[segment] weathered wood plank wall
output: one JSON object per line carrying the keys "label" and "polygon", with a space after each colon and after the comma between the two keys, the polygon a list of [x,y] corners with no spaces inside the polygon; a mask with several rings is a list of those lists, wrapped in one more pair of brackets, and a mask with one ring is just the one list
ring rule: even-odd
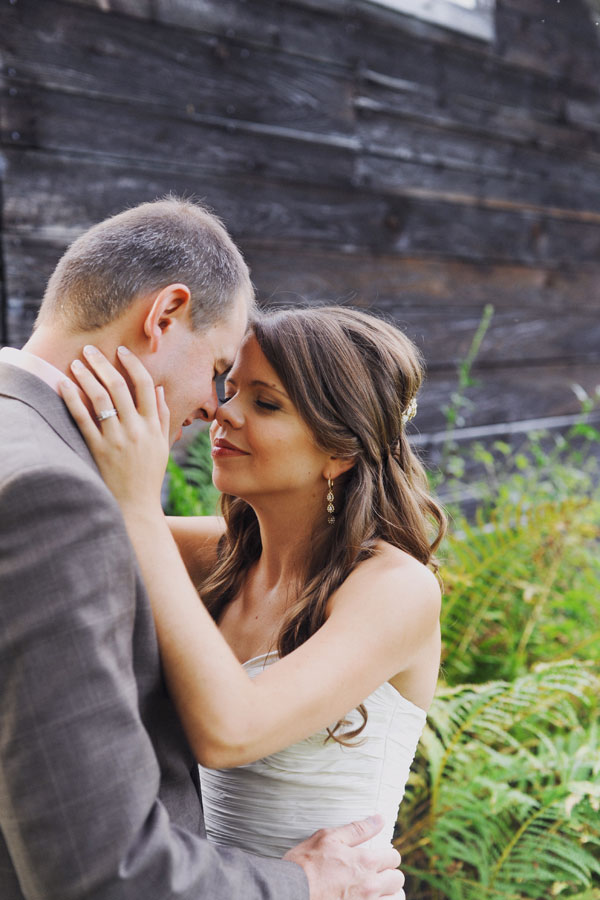
{"label": "weathered wood plank wall", "polygon": [[467,425],[484,426],[573,413],[579,408],[571,383],[593,389],[600,380],[600,31],[582,0],[497,0],[496,39],[491,45],[358,0],[87,0],[0,0],[2,239],[6,304],[4,342],[19,345],[29,332],[46,279],[66,244],[86,226],[126,206],[173,191],[202,197],[225,220],[248,259],[261,297],[270,302],[325,299],[344,300],[381,309],[403,324],[424,351],[430,373],[418,421],[421,432],[438,430],[454,383],[456,362],[464,355],[486,302],[496,310],[477,365],[480,382]]}

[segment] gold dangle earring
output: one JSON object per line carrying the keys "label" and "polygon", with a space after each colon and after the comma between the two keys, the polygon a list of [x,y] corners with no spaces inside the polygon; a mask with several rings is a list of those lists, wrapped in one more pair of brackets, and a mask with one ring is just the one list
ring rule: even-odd
{"label": "gold dangle earring", "polygon": [[328,523],[332,526],[335,522],[335,516],[334,514],[335,510],[334,503],[333,482],[331,478],[327,478],[328,486],[328,492],[326,496],[327,503]]}

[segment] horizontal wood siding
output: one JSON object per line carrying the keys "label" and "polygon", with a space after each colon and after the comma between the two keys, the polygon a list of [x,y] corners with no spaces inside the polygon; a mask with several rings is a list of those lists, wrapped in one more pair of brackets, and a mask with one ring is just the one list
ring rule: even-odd
{"label": "horizontal wood siding", "polygon": [[266,304],[329,300],[380,310],[403,326],[423,351],[429,374],[415,426],[424,433],[438,431],[456,383],[456,364],[465,355],[486,303],[496,309],[475,368],[476,381],[466,425],[478,427],[573,414],[579,406],[572,384],[591,390],[600,382],[600,40],[584,1],[497,0],[496,39],[490,44],[360,0],[75,0],[1,0],[0,5],[0,124],[3,257],[5,341],[18,346],[29,334],[47,278],[67,243],[88,226],[125,207],[172,191],[200,198],[223,217],[248,259],[259,294]]}

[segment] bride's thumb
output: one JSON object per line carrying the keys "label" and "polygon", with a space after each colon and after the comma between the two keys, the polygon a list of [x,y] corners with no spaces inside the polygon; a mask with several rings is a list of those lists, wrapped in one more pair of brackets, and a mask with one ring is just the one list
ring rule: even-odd
{"label": "bride's thumb", "polygon": [[170,411],[166,402],[164,392],[164,387],[161,385],[156,387],[157,411],[158,413],[161,430],[166,440],[169,438]]}

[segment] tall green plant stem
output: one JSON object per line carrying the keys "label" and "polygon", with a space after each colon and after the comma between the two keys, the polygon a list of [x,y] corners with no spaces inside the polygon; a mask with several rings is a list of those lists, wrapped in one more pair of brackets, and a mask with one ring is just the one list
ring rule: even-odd
{"label": "tall green plant stem", "polygon": [[[470,580],[474,582],[483,572],[493,567],[496,561],[503,559],[513,546],[517,546],[522,539],[521,533],[516,532],[502,544],[497,546],[494,551],[477,561],[469,573]],[[442,613],[444,622],[448,621],[456,601],[459,597],[458,590],[452,598],[452,593],[446,600]],[[486,604],[481,604],[477,620],[478,625],[495,595],[497,595],[499,588],[499,584],[494,592],[489,593]],[[468,630],[468,641],[466,633],[459,645],[464,648],[472,638],[476,627],[473,622]],[[457,652],[457,648],[455,644],[447,651],[453,653]],[[521,512],[517,511],[517,520]]]}
{"label": "tall green plant stem", "polygon": [[480,322],[474,335],[467,356],[459,363],[459,389],[463,390],[471,385],[471,380],[470,375],[473,364],[479,352],[481,345],[489,327],[494,312],[494,308],[492,304],[486,304],[484,308]]}
{"label": "tall green plant stem", "polygon": [[443,773],[450,757],[454,749],[459,743],[463,735],[468,729],[475,718],[480,716],[485,709],[492,707],[497,700],[497,694],[481,706],[477,706],[456,731],[447,746],[442,756],[436,776],[432,783],[431,790],[431,798],[429,818],[429,826],[432,831],[433,827],[439,800],[440,785]]}
{"label": "tall green plant stem", "polygon": [[542,806],[523,822],[504,849],[497,861],[492,871],[490,886],[494,886],[500,873],[500,871],[514,849],[523,835],[536,820],[552,807],[555,801],[551,801],[543,806]]}
{"label": "tall green plant stem", "polygon": [[556,553],[546,576],[540,590],[540,596],[525,624],[521,638],[515,652],[516,662],[522,659],[525,653],[525,649],[539,620],[550,595],[551,590],[556,580],[558,573],[563,561],[566,549],[565,542],[563,541],[560,551]]}
{"label": "tall green plant stem", "polygon": [[493,589],[489,590],[486,595],[485,601],[480,603],[477,609],[477,613],[473,618],[469,626],[465,631],[462,639],[453,652],[460,656],[470,646],[476,635],[479,627],[486,613],[506,583],[507,579],[505,577],[498,580]]}

